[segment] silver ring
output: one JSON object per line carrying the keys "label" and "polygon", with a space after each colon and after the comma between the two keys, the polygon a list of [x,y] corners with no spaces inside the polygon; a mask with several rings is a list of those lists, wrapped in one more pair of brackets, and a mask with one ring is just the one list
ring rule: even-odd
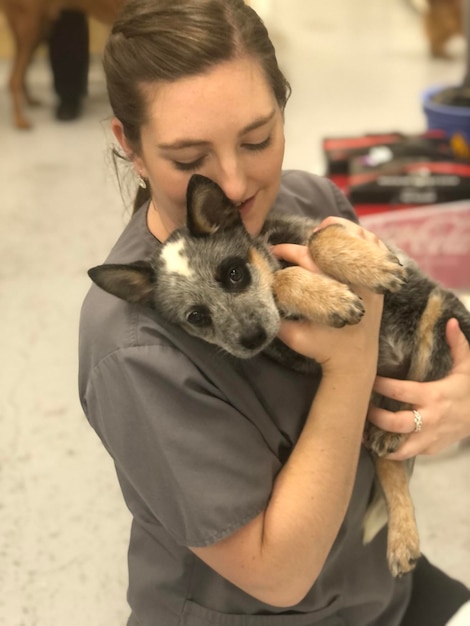
{"label": "silver ring", "polygon": [[422,428],[422,417],[419,411],[417,410],[412,410],[414,418],[414,432],[420,432]]}

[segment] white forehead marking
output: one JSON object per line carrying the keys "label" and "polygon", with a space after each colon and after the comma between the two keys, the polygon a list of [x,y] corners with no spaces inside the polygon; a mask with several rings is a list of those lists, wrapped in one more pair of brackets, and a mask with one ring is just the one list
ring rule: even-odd
{"label": "white forehead marking", "polygon": [[167,271],[171,273],[175,273],[189,278],[193,276],[194,274],[189,265],[187,257],[184,252],[184,239],[180,239],[174,242],[168,243],[164,246],[161,256],[165,263]]}

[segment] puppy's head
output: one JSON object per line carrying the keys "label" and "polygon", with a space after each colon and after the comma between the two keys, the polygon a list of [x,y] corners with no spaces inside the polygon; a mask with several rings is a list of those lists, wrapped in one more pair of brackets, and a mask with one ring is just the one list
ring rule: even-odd
{"label": "puppy's head", "polygon": [[89,270],[90,278],[104,290],[131,303],[152,307],[168,321],[178,325],[191,334],[216,345],[238,358],[249,358],[263,350],[276,337],[281,319],[272,294],[272,271],[277,268],[277,263],[260,240],[252,239],[244,227],[237,208],[214,182],[196,174],[189,182],[187,195],[187,226],[174,231],[164,244],[159,246],[151,260],[122,265],[102,265]]}

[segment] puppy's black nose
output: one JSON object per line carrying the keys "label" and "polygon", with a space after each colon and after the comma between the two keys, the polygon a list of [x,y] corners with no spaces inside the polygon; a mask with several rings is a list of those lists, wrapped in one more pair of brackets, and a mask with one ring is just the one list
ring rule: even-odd
{"label": "puppy's black nose", "polygon": [[259,327],[254,330],[240,338],[240,344],[245,348],[251,350],[258,348],[266,341],[267,335],[265,331],[262,327]]}

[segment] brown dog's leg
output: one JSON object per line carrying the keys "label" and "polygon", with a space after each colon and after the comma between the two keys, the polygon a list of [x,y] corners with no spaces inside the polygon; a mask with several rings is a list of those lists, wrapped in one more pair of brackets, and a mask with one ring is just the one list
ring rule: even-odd
{"label": "brown dog's leg", "polygon": [[464,27],[463,4],[462,0],[428,0],[428,9],[424,16],[424,26],[429,41],[431,56],[435,58],[448,59],[452,59],[452,55],[447,52],[446,45],[453,36],[460,35],[464,35]]}
{"label": "brown dog's leg", "polygon": [[41,19],[37,7],[32,8],[24,7],[19,3],[14,10],[7,10],[7,17],[14,37],[16,50],[9,82],[9,86],[12,100],[14,121],[15,126],[20,129],[28,129],[32,126],[25,115],[23,110],[25,98],[25,81],[27,70],[40,38]]}
{"label": "brown dog's leg", "polygon": [[385,497],[388,515],[388,538],[387,557],[389,568],[393,576],[400,576],[414,569],[417,560],[420,556],[419,538],[412,500],[409,492],[408,473],[404,462],[393,461],[375,456],[374,460],[377,476]]}

